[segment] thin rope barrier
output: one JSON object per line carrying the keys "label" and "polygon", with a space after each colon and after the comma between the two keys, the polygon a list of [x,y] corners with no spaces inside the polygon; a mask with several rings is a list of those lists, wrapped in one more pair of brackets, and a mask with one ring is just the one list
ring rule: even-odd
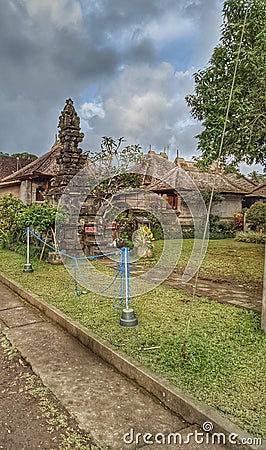
{"label": "thin rope barrier", "polygon": [[117,251],[103,253],[99,255],[92,255],[85,257],[76,257],[63,252],[49,244],[45,241],[37,234],[28,227],[27,229],[30,234],[46,246],[58,254],[66,257],[73,261],[74,281],[75,286],[74,289],[78,298],[82,295],[88,293],[82,291],[78,286],[78,280],[77,271],[81,277],[84,281],[84,276],[79,266],[78,262],[85,261],[89,259],[93,260],[101,258],[112,255],[116,255],[120,254],[121,256],[120,261],[120,265],[115,275],[110,283],[97,294],[102,294],[112,287],[120,274],[121,281],[120,288],[120,307],[123,307],[123,289],[125,268],[124,265],[124,253],[122,249]]}
{"label": "thin rope barrier", "polygon": [[55,252],[63,256],[67,257],[71,259],[77,259],[75,260],[85,261],[89,259],[97,259],[112,255],[118,254],[122,251],[121,250],[110,252],[98,255],[91,255],[84,257],[80,257],[78,258],[74,256],[68,254],[56,248],[49,244],[45,241],[38,235],[30,229],[29,230],[30,234],[40,241],[42,243]]}

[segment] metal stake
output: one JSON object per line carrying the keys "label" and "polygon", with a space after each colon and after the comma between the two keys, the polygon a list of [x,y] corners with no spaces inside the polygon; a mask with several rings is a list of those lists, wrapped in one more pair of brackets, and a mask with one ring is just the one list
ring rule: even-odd
{"label": "metal stake", "polygon": [[30,229],[28,226],[26,230],[27,236],[27,251],[26,264],[25,264],[23,269],[23,273],[32,273],[34,271],[32,265],[30,263]]}

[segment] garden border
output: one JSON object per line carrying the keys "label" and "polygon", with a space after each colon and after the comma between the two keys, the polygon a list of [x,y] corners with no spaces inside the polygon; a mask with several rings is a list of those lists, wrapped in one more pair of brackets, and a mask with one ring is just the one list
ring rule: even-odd
{"label": "garden border", "polygon": [[[16,282],[8,278],[0,271],[0,281],[27,302],[45,314],[45,316],[58,325],[78,340],[89,349],[124,375],[135,382],[141,387],[154,396],[165,406],[175,413],[183,417],[187,421],[201,425],[205,422],[212,422],[215,433],[225,433],[227,436],[231,434],[237,434],[240,440],[252,437],[243,430],[229,420],[223,417],[213,408],[199,401],[187,393],[178,388],[172,386],[169,382],[153,373],[136,361],[115,349],[108,343],[100,338],[80,324],[70,318],[53,306],[46,303],[36,295],[29,292]],[[263,440],[262,446],[237,444],[238,449],[262,450],[266,449],[266,440]],[[226,443],[226,448],[236,449],[236,445]]]}

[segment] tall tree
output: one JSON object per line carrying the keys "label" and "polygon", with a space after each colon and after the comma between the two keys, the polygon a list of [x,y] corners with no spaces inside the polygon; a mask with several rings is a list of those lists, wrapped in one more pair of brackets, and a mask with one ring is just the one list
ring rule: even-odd
{"label": "tall tree", "polygon": [[30,161],[32,161],[38,158],[36,155],[26,152],[21,152],[23,153],[14,153],[10,156],[13,157],[15,157],[19,159],[26,159]]}
{"label": "tall tree", "polygon": [[201,134],[197,136],[199,140],[198,148],[202,156],[203,164],[207,166],[217,159],[219,151],[228,102],[232,83],[245,16],[247,11],[246,20],[232,98],[221,156],[225,161],[227,157],[231,157],[234,164],[244,160],[247,164],[260,163],[266,166],[266,25],[266,5],[265,0],[228,0],[224,2],[223,13],[223,22],[220,43],[214,50],[208,66],[194,74],[195,84],[195,93],[186,97],[187,103],[191,108],[192,116],[200,120],[204,128]]}

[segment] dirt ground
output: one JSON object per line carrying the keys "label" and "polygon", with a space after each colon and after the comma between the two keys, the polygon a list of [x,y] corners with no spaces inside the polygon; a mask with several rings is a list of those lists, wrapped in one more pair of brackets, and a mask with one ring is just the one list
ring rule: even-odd
{"label": "dirt ground", "polygon": [[10,344],[4,336],[0,332],[0,449],[9,450],[35,450],[39,449],[46,450],[62,449],[89,450],[95,450],[100,449],[92,441],[91,437],[78,428],[77,424],[56,398],[42,383],[39,377],[34,374],[31,368],[16,350]]}

